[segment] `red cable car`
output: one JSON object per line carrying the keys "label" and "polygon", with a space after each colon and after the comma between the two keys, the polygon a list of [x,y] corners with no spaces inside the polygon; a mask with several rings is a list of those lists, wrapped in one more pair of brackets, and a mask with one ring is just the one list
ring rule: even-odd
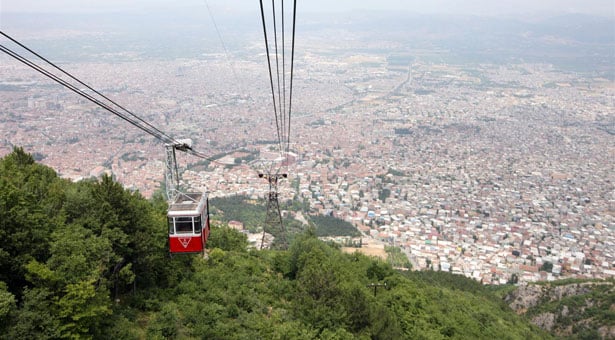
{"label": "red cable car", "polygon": [[169,250],[171,254],[180,253],[198,253],[204,251],[210,231],[207,194],[195,192],[193,193],[179,193],[172,202],[170,202],[167,216],[169,225]]}
{"label": "red cable car", "polygon": [[191,140],[181,140],[176,143],[166,145],[166,165],[165,178],[168,202],[169,207],[167,212],[169,232],[169,253],[174,254],[198,253],[202,251],[205,256],[205,248],[210,231],[208,199],[206,194],[199,192],[192,192],[184,193],[179,190],[179,176],[176,158],[176,150],[186,152],[191,150]]}

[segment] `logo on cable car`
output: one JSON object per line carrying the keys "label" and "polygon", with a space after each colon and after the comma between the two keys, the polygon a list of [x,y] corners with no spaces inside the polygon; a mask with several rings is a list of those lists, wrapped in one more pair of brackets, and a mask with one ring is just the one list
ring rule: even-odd
{"label": "logo on cable car", "polygon": [[185,237],[181,238],[178,238],[179,242],[181,243],[184,248],[187,248],[188,244],[190,243],[191,239],[190,237]]}

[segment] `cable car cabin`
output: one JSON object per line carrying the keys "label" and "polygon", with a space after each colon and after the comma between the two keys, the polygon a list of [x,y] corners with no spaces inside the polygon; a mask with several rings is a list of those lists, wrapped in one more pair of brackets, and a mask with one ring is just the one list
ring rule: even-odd
{"label": "cable car cabin", "polygon": [[175,199],[170,203],[168,211],[169,235],[169,250],[171,254],[180,253],[196,253],[204,251],[207,240],[210,232],[207,195],[203,193],[179,193]]}

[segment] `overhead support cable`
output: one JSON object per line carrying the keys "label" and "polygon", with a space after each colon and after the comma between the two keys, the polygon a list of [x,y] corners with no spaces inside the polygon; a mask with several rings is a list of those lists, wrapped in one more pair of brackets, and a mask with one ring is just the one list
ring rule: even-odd
{"label": "overhead support cable", "polygon": [[239,87],[240,92],[247,96],[247,92],[244,87],[238,76],[235,65],[226,45],[223,38],[222,34],[216,21],[214,17],[214,14],[211,9],[207,0],[204,0],[204,2],[218,38],[224,51],[225,57],[230,66],[231,71],[235,80],[236,85]]}
{"label": "overhead support cable", "polygon": [[260,4],[262,23],[265,42],[266,52],[268,67],[272,97],[274,112],[276,127],[277,136],[279,142],[281,140],[280,129],[279,125],[277,109],[275,92],[274,88],[273,77],[269,47],[264,10],[263,4],[263,0],[259,0]]}
{"label": "overhead support cable", "polygon": [[[292,110],[292,97],[293,93],[295,34],[296,30],[296,0],[293,1],[292,18],[292,33],[290,65],[286,57],[287,51],[287,31],[286,22],[287,10],[282,0],[281,6],[276,6],[275,0],[271,0],[271,15],[273,31],[273,42],[270,42],[268,32],[263,1],[260,0],[261,13],[269,74],[275,121],[280,153],[287,155],[290,151],[290,125]],[[274,48],[275,58],[275,77],[273,73],[274,65],[271,56],[270,45]],[[290,75],[287,75],[287,70],[290,67]]]}
{"label": "overhead support cable", "polygon": [[35,70],[70,90],[90,101],[102,108],[112,113],[133,125],[158,139],[159,139],[166,143],[172,143],[176,142],[173,138],[168,138],[164,135],[159,134],[156,130],[150,129],[149,127],[140,125],[138,122],[119,112],[105,103],[95,98],[89,94],[83,91],[54,74],[48,71],[24,57],[4,46],[0,44],[0,50],[10,56]]}
{"label": "overhead support cable", "polygon": [[[80,80],[10,36],[1,31],[1,35],[7,38],[22,48],[33,54],[67,76],[109,102],[107,103],[97,98],[64,79],[25,57],[5,46],[0,43],[0,51],[47,77],[80,96],[95,104],[101,108],[115,115],[125,121],[166,144],[182,145],[181,142],[165,133],[119,104],[105,96],[90,86]],[[180,150],[199,158],[222,165],[224,164],[197,151],[189,147],[182,147]],[[109,103],[116,105],[112,107]]]}
{"label": "overhead support cable", "polygon": [[[280,64],[279,60],[278,37],[278,30],[276,17],[276,13],[275,0],[272,0],[272,10],[273,28],[274,36],[275,58],[276,64],[277,86],[277,90],[278,96],[277,100],[278,108],[278,114],[280,121],[280,125],[277,127],[279,131],[279,146],[281,152],[282,143],[284,139],[284,108],[281,101],[283,97],[281,92],[280,77]],[[282,19],[284,15],[282,10]],[[282,48],[284,45],[282,41]],[[282,73],[282,77],[284,76]],[[282,31],[283,33],[283,26]]]}
{"label": "overhead support cable", "polygon": [[287,97],[286,86],[286,61],[285,52],[286,48],[285,31],[285,15],[284,1],[282,0],[281,7],[282,16],[281,17],[281,23],[282,27],[281,31],[282,39],[282,84],[283,94],[281,107],[283,107],[282,124],[283,129],[282,133],[283,137],[281,148],[281,152],[284,152],[285,144],[288,139],[289,135],[286,135],[287,118],[286,95]]}
{"label": "overhead support cable", "polygon": [[101,93],[72,75],[44,57],[38,53],[34,51],[15,39],[1,31],[0,30],[0,34],[7,38],[19,46],[36,56],[72,79],[76,81],[83,86],[92,91],[103,98],[119,108],[150,128],[158,134],[164,137],[169,140],[173,140],[173,138],[167,135],[149,123],[145,121],[121,105]]}
{"label": "overhead support cable", "polygon": [[286,149],[287,155],[290,151],[290,145],[291,121],[293,90],[294,68],[295,44],[296,20],[296,7],[297,0],[294,0],[293,9],[292,37],[291,58],[290,67],[291,65],[290,78],[289,93],[288,116],[288,121],[287,128],[288,130],[287,135],[288,136],[287,143],[287,147]]}

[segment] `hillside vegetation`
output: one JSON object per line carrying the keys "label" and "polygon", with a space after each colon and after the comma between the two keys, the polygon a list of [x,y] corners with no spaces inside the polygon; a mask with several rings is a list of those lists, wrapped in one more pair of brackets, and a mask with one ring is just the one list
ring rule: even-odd
{"label": "hillside vegetation", "polygon": [[559,337],[574,339],[615,339],[615,279],[606,280],[565,280],[547,283],[538,283],[522,286],[506,295],[505,299],[513,309],[526,316],[535,324]]}
{"label": "hillside vegetation", "polygon": [[[266,202],[263,200],[252,200],[245,196],[230,196],[228,197],[218,197],[210,199],[211,213],[212,217],[224,223],[235,220],[243,222],[247,229],[252,232],[260,231],[264,223],[266,212]],[[307,224],[315,229],[316,234],[320,237],[331,236],[348,236],[355,237],[360,236],[360,232],[350,223],[341,219],[325,215],[307,215]],[[282,219],[286,232],[290,234],[295,234],[305,230],[306,226],[291,216],[297,213],[304,213],[307,208],[302,204],[291,203],[285,205],[281,204],[280,208],[284,210],[290,210],[289,216]],[[266,231],[276,235],[281,230],[268,230]]]}
{"label": "hillside vegetation", "polygon": [[313,228],[296,236],[287,251],[266,251],[248,250],[245,235],[224,227],[213,228],[209,245],[209,259],[197,255],[169,257],[166,248],[165,201],[159,196],[148,202],[139,194],[124,189],[110,178],[73,183],[59,178],[54,171],[37,163],[21,149],[16,149],[0,161],[0,339],[59,339],[63,338],[96,339],[370,339],[541,339],[549,336],[516,314],[490,290],[471,280],[446,273],[426,272],[397,273],[388,263],[358,254],[343,254],[336,246],[319,241]]}

